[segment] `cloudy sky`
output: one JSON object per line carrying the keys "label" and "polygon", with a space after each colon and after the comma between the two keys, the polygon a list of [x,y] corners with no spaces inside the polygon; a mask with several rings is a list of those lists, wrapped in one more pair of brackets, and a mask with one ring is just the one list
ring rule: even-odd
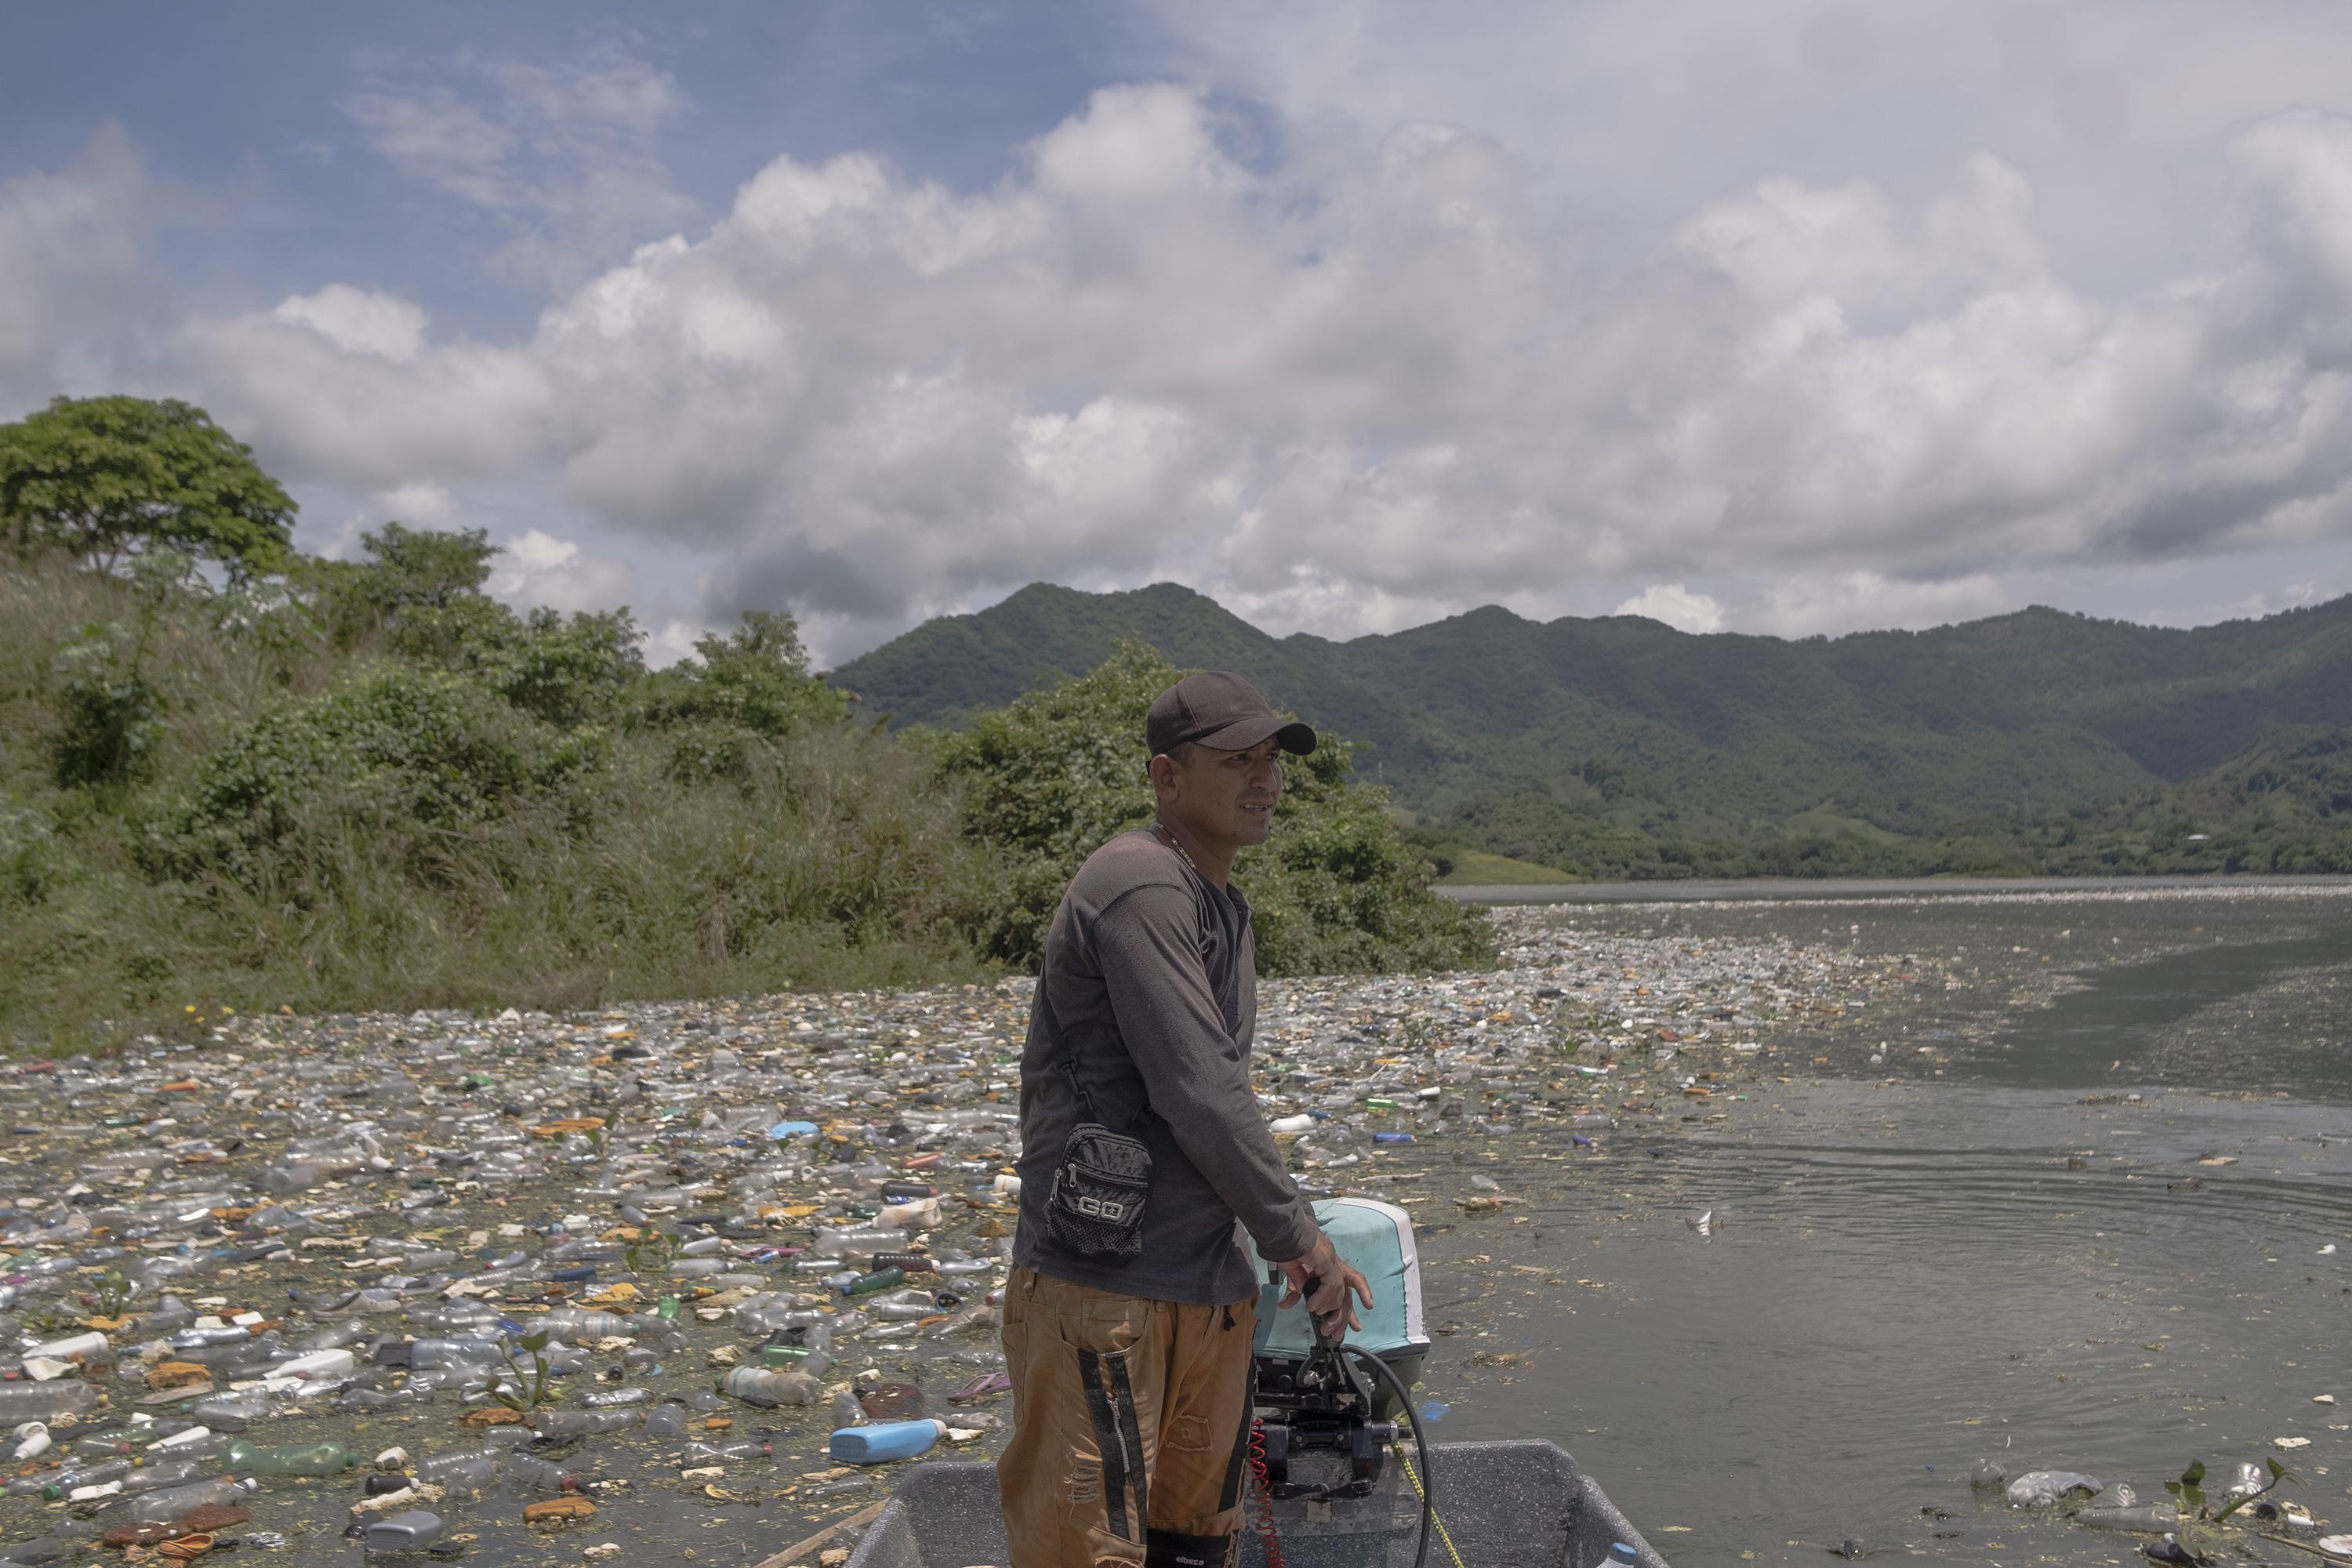
{"label": "cloudy sky", "polygon": [[296,491],[306,547],[335,552],[376,522],[485,527],[509,550],[494,586],[517,604],[635,607],[661,654],[747,607],[792,607],[825,660],[843,660],[932,614],[982,606],[1038,578],[1091,589],[1181,580],[1273,631],[1387,631],[1493,602],[1535,617],[1632,610],[1685,627],[1804,634],[1965,619],[2032,603],[2182,625],[2267,612],[2352,591],[2352,9],[2336,0],[1456,0],[615,5],[24,8],[0,66],[0,419],[66,393],[174,394],[204,404]]}

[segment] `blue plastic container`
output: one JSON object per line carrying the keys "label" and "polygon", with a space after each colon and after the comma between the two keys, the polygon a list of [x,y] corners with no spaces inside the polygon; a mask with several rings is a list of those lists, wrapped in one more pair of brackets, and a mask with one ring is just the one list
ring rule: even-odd
{"label": "blue plastic container", "polygon": [[843,1427],[833,1432],[829,1447],[830,1458],[844,1463],[879,1464],[914,1458],[930,1449],[948,1430],[945,1422],[931,1418],[917,1418]]}

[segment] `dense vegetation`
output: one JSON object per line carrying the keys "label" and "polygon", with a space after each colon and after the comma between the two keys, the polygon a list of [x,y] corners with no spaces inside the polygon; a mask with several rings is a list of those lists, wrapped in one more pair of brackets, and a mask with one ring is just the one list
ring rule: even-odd
{"label": "dense vegetation", "polygon": [[[352,563],[301,557],[290,545],[293,506],[241,447],[185,405],[94,398],[0,426],[0,1037],[82,1041],[218,1010],[591,1005],[610,999],[967,979],[1031,966],[1058,887],[1097,841],[1146,815],[1140,713],[1174,669],[1137,650],[966,734],[895,737],[863,721],[809,662],[789,616],[754,613],[670,669],[648,670],[629,614],[517,614],[482,592],[496,552],[481,532],[377,529]],[[1270,973],[1490,962],[1482,926],[1425,891],[1428,863],[1406,846],[1375,791],[1347,782],[1344,745],[1296,777],[1271,846],[1237,868],[1261,912],[1261,968]]]}
{"label": "dense vegetation", "polygon": [[1307,636],[1270,638],[1189,589],[1165,584],[1105,595],[1034,584],[983,613],[929,622],[836,672],[867,713],[944,724],[1100,659],[1123,632],[1182,664],[1241,667],[1279,688],[1310,720],[1339,725],[1360,742],[1356,765],[1391,790],[1419,847],[1449,868],[1491,853],[1594,878],[2352,870],[2344,741],[2352,721],[2352,598],[2255,621],[2171,631],[2035,609],[1960,626],[1801,640],[1686,635],[1634,616],[1534,624],[1492,607],[1395,635],[1334,643]]}
{"label": "dense vegetation", "polygon": [[[970,839],[995,853],[1000,871],[982,894],[978,926],[984,952],[1015,963],[1039,952],[1064,885],[1093,846],[1151,816],[1143,724],[1151,699],[1184,673],[1142,645],[1125,642],[1098,670],[980,715],[969,729],[916,738],[934,754],[943,776],[960,785],[961,822]],[[1431,861],[1407,845],[1388,816],[1381,792],[1350,783],[1350,746],[1327,738],[1310,756],[1287,759],[1276,832],[1263,850],[1253,851],[1246,881],[1260,966],[1272,973],[1310,973],[1461,966],[1491,962],[1483,918],[1427,894]]]}

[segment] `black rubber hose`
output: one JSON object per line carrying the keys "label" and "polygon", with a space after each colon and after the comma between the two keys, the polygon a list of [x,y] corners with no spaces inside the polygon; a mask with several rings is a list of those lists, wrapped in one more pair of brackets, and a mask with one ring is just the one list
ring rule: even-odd
{"label": "black rubber hose", "polygon": [[1422,1519],[1413,1568],[1424,1568],[1434,1514],[1434,1479],[1426,1436],[1406,1385],[1381,1357],[1360,1345],[1342,1343],[1341,1350],[1369,1363],[1395,1392],[1411,1424],[1420,1458],[1421,1475]]}

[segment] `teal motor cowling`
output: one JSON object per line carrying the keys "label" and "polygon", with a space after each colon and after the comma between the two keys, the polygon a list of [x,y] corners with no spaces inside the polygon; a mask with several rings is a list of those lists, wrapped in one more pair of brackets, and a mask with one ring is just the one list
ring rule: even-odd
{"label": "teal motor cowling", "polygon": [[[1430,1343],[1423,1324],[1419,1262],[1409,1215],[1400,1207],[1369,1199],[1345,1197],[1318,1200],[1313,1205],[1317,1219],[1342,1259],[1364,1275],[1374,1298],[1371,1309],[1360,1310],[1363,1327],[1346,1337],[1385,1361],[1406,1386],[1414,1382]],[[1283,1310],[1276,1306],[1287,1287],[1278,1268],[1258,1255],[1263,1286],[1253,1347],[1258,1388],[1265,1402],[1279,1402],[1297,1369],[1308,1361],[1315,1349],[1314,1329],[1303,1302]],[[1382,1389],[1378,1419],[1393,1415],[1392,1398]]]}

